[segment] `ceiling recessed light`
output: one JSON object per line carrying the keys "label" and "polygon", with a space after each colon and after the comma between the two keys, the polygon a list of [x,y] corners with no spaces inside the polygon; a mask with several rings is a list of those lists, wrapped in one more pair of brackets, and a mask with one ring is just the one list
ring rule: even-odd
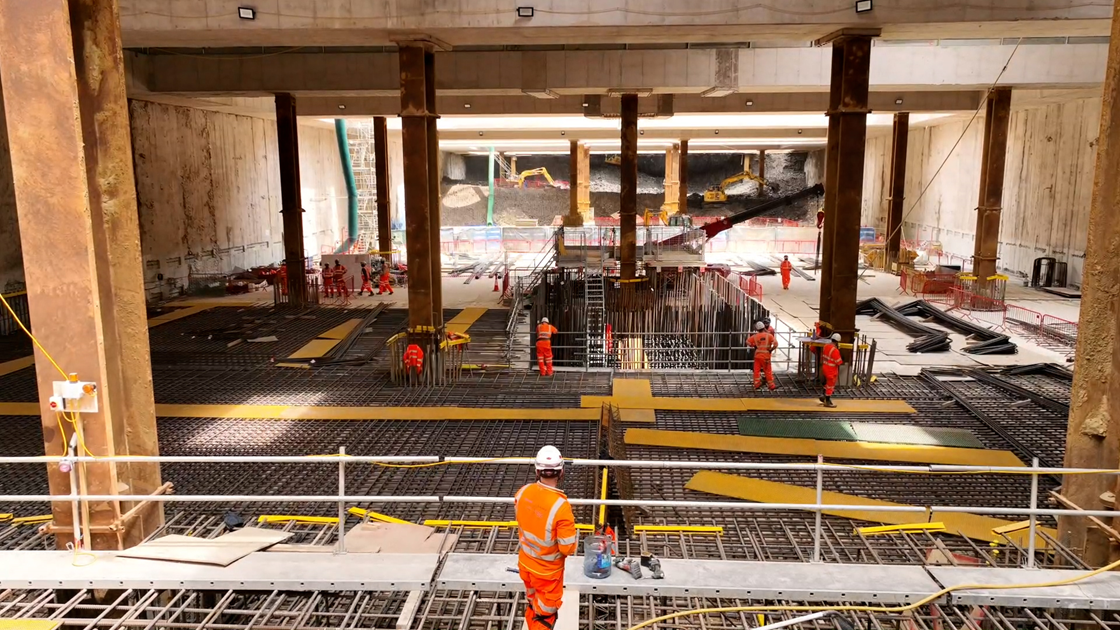
{"label": "ceiling recessed light", "polygon": [[561,136],[565,136],[566,135],[566,131],[561,130],[560,133]]}
{"label": "ceiling recessed light", "polygon": [[798,129],[797,131],[798,135],[802,135],[803,134],[803,130],[802,129]]}
{"label": "ceiling recessed light", "polygon": [[857,0],[855,7],[856,13],[863,13],[872,11],[873,7],[872,0]]}
{"label": "ceiling recessed light", "polygon": [[469,109],[473,106],[469,103],[464,103],[464,108]]}
{"label": "ceiling recessed light", "polygon": [[480,137],[484,135],[484,133],[483,131],[479,131],[478,134]]}
{"label": "ceiling recessed light", "polygon": [[718,129],[714,130],[714,132],[715,135],[719,135],[719,130]]}
{"label": "ceiling recessed light", "polygon": [[582,107],[586,108],[589,107],[589,103],[585,102],[583,102],[582,105]]}
{"label": "ceiling recessed light", "polygon": [[534,15],[534,8],[530,6],[525,7],[517,7],[516,11],[518,18],[532,18]]}
{"label": "ceiling recessed light", "polygon": [[342,104],[337,105],[338,109],[343,110],[346,108],[346,105]]}
{"label": "ceiling recessed light", "polygon": [[749,107],[754,105],[754,101],[752,100],[747,100],[745,104]]}
{"label": "ceiling recessed light", "polygon": [[255,19],[255,9],[250,7],[238,7],[238,16],[240,19],[253,20]]}
{"label": "ceiling recessed light", "polygon": [[644,135],[644,130],[639,130],[639,135]]}
{"label": "ceiling recessed light", "polygon": [[896,98],[895,100],[895,104],[898,105],[902,105],[903,103],[903,99],[901,98]]}

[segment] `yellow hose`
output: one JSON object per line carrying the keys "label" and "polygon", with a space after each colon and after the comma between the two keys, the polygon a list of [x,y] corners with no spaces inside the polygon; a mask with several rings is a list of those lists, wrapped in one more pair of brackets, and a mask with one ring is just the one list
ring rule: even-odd
{"label": "yellow hose", "polygon": [[1072,584],[1120,567],[1120,559],[1101,568],[1068,578],[1049,582],[1026,584],[965,584],[947,587],[916,602],[898,607],[880,606],[790,606],[768,605],[710,608],[695,609],[677,612],[650,619],[630,627],[629,630],[639,630],[652,625],[681,617],[717,613],[786,611],[793,612],[819,612],[823,611],[900,613],[910,611],[930,603],[945,595],[955,591],[980,589],[995,590],[1054,587]]}

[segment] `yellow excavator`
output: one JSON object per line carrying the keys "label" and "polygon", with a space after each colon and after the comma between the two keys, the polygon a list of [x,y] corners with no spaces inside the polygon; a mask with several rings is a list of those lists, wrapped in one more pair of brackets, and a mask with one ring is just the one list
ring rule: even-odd
{"label": "yellow excavator", "polygon": [[567,187],[563,181],[559,183],[553,180],[545,167],[532,169],[523,171],[512,179],[514,186],[521,187],[527,178],[538,175],[543,175],[549,184],[554,187],[565,188]]}
{"label": "yellow excavator", "polygon": [[621,157],[618,155],[611,155],[605,158],[605,163],[608,164],[619,166],[621,165]]}
{"label": "yellow excavator", "polygon": [[724,180],[717,186],[711,186],[705,191],[703,201],[707,204],[713,204],[726,203],[728,200],[726,189],[730,186],[740,181],[746,180],[750,180],[759,184],[760,191],[769,184],[766,180],[749,171],[745,171],[736,175],[730,177]]}

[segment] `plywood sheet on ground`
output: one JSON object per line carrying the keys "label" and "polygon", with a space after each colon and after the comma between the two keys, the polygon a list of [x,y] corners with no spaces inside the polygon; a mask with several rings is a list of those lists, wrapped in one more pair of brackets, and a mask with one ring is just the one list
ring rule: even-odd
{"label": "plywood sheet on ground", "polygon": [[650,381],[645,379],[614,379],[612,385],[612,390],[613,396],[620,397],[630,397],[653,398]]}
{"label": "plywood sheet on ground", "polygon": [[290,359],[304,359],[321,358],[336,346],[340,341],[336,339],[316,339],[309,342],[288,357]]}
{"label": "plywood sheet on ground", "polygon": [[732,452],[743,452],[814,457],[821,455],[827,459],[958,465],[993,466],[1023,466],[1022,462],[1012,453],[1008,451],[867,442],[844,442],[786,438],[750,437],[745,436],[633,428],[626,431],[624,439],[626,444],[699,449]]}
{"label": "plywood sheet on ground", "polygon": [[445,331],[460,334],[465,334],[468,330],[488,309],[477,307],[470,307],[462,310],[458,314],[445,324]]}
{"label": "plywood sheet on ground", "polygon": [[348,336],[351,332],[361,324],[363,320],[359,319],[351,319],[318,335],[319,339],[341,340]]}
{"label": "plywood sheet on ground", "polygon": [[377,522],[362,524],[349,530],[345,536],[346,552],[391,554],[410,553],[446,553],[453,549],[458,537],[458,534],[437,533],[434,528],[410,523],[384,523]]}
{"label": "plywood sheet on ground", "polygon": [[[807,504],[811,505],[816,503],[816,489],[709,471],[702,471],[695,474],[685,487],[690,490],[761,503]],[[899,525],[917,522],[936,521],[944,522],[947,532],[964,537],[987,542],[1003,539],[991,531],[995,528],[1010,525],[1011,521],[963,513],[934,512],[931,519],[928,509],[921,513],[866,510],[849,510],[827,509],[821,513],[847,518],[893,525]],[[822,503],[858,507],[907,507],[903,504],[865,498],[836,492],[823,491]],[[1021,546],[1026,544],[1027,532],[1017,532],[1007,536]],[[1038,529],[1053,537],[1058,534],[1055,530],[1044,528]],[[1040,536],[1035,543],[1041,548],[1045,547],[1045,543]]]}
{"label": "plywood sheet on ground", "polygon": [[602,396],[583,396],[580,404],[584,407],[600,407],[604,404],[613,404],[621,408],[684,411],[715,411],[748,412],[764,411],[797,413],[810,412],[833,413],[879,413],[912,414],[917,412],[903,400],[835,399],[836,406],[832,408],[825,407],[816,399],[760,397],[756,398],[698,398],[678,397]]}
{"label": "plywood sheet on ground", "polygon": [[290,538],[294,534],[280,531],[246,527],[212,539],[172,535],[146,542],[119,553],[119,557],[153,560],[227,566],[248,555]]}

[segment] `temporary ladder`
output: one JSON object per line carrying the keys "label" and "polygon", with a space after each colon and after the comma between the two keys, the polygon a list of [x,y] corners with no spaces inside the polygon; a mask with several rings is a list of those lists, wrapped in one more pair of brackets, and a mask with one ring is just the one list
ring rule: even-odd
{"label": "temporary ladder", "polygon": [[604,281],[602,269],[598,269],[593,272],[589,270],[585,280],[586,327],[585,348],[586,366],[591,367],[606,367],[605,327],[604,329],[605,308]]}

